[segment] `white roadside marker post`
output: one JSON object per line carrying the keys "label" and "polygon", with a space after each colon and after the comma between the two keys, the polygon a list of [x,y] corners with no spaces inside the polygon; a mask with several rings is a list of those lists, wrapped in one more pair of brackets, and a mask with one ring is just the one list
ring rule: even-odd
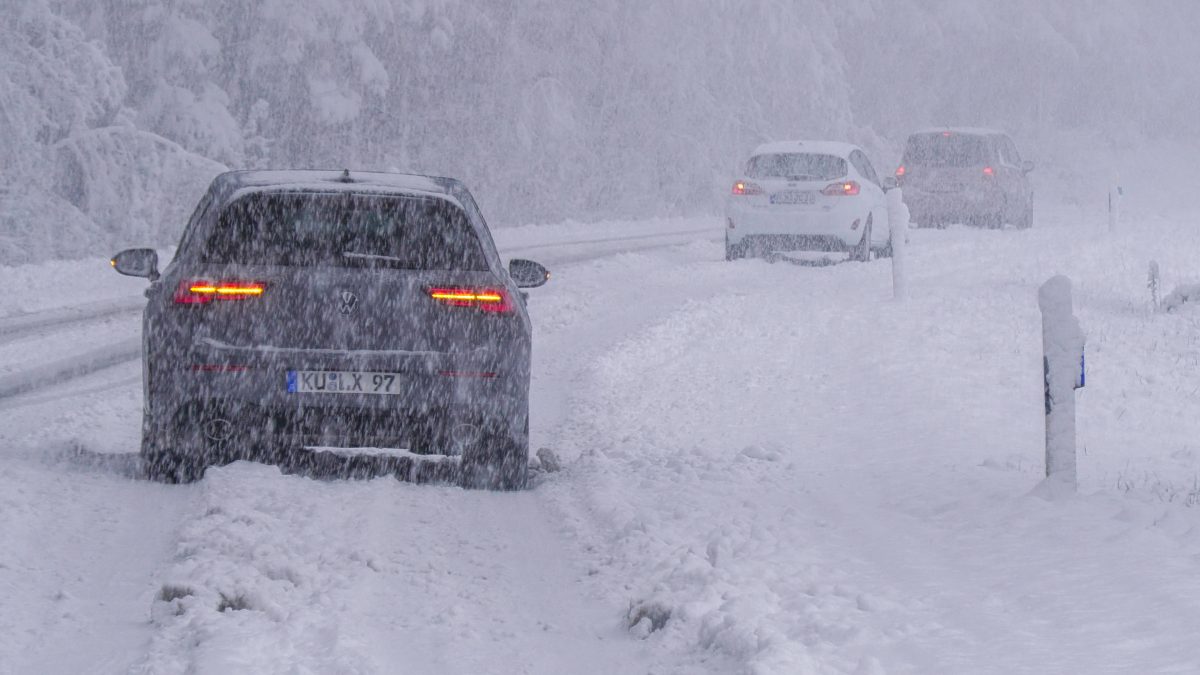
{"label": "white roadside marker post", "polygon": [[1123,196],[1123,188],[1115,183],[1110,186],[1108,196],[1108,224],[1110,233],[1117,231],[1119,226],[1121,207],[1121,199]]}
{"label": "white roadside marker post", "polygon": [[910,213],[903,201],[902,188],[896,187],[886,192],[889,220],[890,238],[894,300],[903,300],[907,298],[906,272],[905,264],[906,256],[905,252],[909,228]]}
{"label": "white roadside marker post", "polygon": [[1152,260],[1149,264],[1147,287],[1150,291],[1151,297],[1151,306],[1154,311],[1158,311],[1161,306],[1161,300],[1160,296],[1161,290],[1160,272],[1157,262]]}
{"label": "white roadside marker post", "polygon": [[1051,278],[1039,288],[1038,301],[1042,316],[1044,360],[1046,432],[1046,451],[1045,468],[1047,477],[1055,477],[1074,486],[1077,480],[1076,461],[1075,390],[1085,385],[1084,350],[1085,338],[1072,308],[1071,283],[1067,277],[1059,275]]}

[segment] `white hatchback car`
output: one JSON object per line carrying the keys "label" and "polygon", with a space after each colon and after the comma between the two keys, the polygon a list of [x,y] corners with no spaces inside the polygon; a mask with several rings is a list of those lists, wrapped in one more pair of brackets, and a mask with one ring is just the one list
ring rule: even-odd
{"label": "white hatchback car", "polygon": [[734,260],[768,251],[849,251],[853,260],[869,261],[877,254],[890,255],[890,235],[885,190],[895,187],[895,178],[881,179],[860,147],[846,143],[822,141],[787,141],[766,144],[757,148],[747,162],[743,176],[735,181],[727,201],[726,260]]}

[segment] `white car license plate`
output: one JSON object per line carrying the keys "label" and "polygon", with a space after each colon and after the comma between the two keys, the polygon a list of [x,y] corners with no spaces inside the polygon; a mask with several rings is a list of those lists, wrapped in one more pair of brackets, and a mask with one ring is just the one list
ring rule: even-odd
{"label": "white car license plate", "polygon": [[396,373],[344,371],[287,371],[287,392],[292,393],[376,394],[397,394],[401,392],[401,377]]}
{"label": "white car license plate", "polygon": [[815,203],[815,195],[810,191],[783,191],[772,194],[770,200],[772,204],[811,204]]}

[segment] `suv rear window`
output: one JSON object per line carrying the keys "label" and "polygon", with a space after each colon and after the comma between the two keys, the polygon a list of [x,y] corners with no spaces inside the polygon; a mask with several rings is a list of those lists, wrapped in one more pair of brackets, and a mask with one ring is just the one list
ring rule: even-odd
{"label": "suv rear window", "polygon": [[327,266],[344,267],[381,266],[418,270],[487,270],[486,262],[478,240],[464,212],[458,206],[439,198],[343,193],[256,193],[238,199],[224,208],[200,255],[204,263],[298,266]]}
{"label": "suv rear window", "polygon": [[954,133],[948,135],[944,133],[913,135],[908,140],[902,163],[909,165],[964,167],[985,165],[991,161],[988,142],[985,136]]}
{"label": "suv rear window", "polygon": [[757,155],[749,160],[746,173],[748,178],[763,178],[780,177],[798,181],[805,180],[831,180],[843,177],[847,174],[847,163],[845,159],[834,155],[806,153],[778,153]]}

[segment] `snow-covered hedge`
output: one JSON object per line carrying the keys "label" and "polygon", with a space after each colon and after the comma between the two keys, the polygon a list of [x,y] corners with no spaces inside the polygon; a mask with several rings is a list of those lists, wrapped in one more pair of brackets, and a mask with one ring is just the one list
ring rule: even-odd
{"label": "snow-covered hedge", "polygon": [[55,145],[54,184],[58,194],[86,213],[109,235],[108,239],[118,244],[148,245],[177,241],[188,216],[214,176],[226,169],[223,165],[188,152],[174,143],[153,134],[128,127],[105,127],[68,138]]}

